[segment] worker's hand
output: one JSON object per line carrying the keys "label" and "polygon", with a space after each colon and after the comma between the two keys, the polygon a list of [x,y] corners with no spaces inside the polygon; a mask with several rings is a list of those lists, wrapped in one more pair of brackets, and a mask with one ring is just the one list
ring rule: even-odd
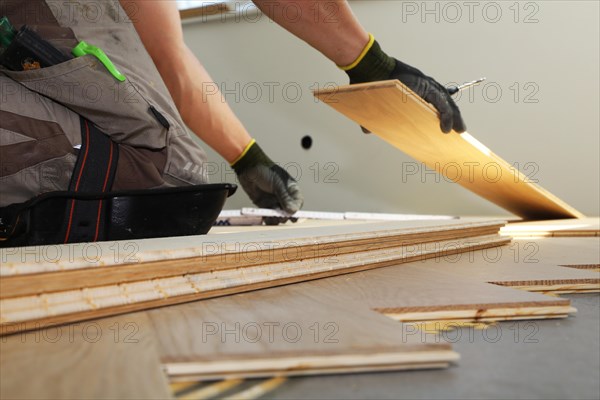
{"label": "worker's hand", "polygon": [[459,133],[466,131],[466,126],[458,108],[445,87],[432,78],[424,74],[419,70],[393,58],[384,53],[377,42],[371,37],[368,49],[358,64],[351,68],[344,68],[349,76],[351,84],[394,79],[398,79],[424,100],[433,105],[440,114],[440,128],[445,134],[453,130]]}
{"label": "worker's hand", "polygon": [[461,133],[466,131],[466,126],[463,120],[459,109],[445,87],[432,78],[423,74],[421,71],[408,65],[396,60],[396,66],[389,79],[398,79],[407,86],[414,92],[437,109],[440,114],[440,128],[444,133],[448,133],[452,130]]}
{"label": "worker's hand", "polygon": [[[241,185],[255,205],[261,208],[281,209],[290,214],[297,212],[303,206],[303,198],[296,180],[289,175],[284,169],[277,165],[265,154],[257,143],[253,140],[241,157],[232,164]],[[284,221],[287,219],[275,218],[265,218],[265,222],[270,226]]]}

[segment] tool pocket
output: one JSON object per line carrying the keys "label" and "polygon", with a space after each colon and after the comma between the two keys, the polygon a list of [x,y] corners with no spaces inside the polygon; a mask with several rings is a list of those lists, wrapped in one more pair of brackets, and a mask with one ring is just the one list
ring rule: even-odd
{"label": "tool pocket", "polygon": [[169,124],[159,111],[140,93],[135,84],[128,79],[124,82],[118,82],[94,56],[86,55],[52,66],[35,70],[23,71],[12,71],[1,69],[4,74],[33,91],[51,99],[61,104],[94,123],[102,131],[111,137],[113,141],[138,147],[153,149],[162,149],[166,146]]}

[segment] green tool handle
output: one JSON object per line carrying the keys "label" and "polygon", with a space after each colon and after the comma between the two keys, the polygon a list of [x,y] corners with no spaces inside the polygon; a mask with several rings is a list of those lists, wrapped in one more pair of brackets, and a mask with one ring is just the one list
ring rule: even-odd
{"label": "green tool handle", "polygon": [[15,35],[15,31],[9,21],[7,17],[3,16],[0,20],[0,46],[7,48],[11,44],[13,40]]}
{"label": "green tool handle", "polygon": [[72,53],[74,56],[79,57],[89,54],[95,56],[114,77],[119,81],[124,82],[126,78],[116,67],[102,49],[98,47],[89,44],[82,40],[74,49],[73,47]]}

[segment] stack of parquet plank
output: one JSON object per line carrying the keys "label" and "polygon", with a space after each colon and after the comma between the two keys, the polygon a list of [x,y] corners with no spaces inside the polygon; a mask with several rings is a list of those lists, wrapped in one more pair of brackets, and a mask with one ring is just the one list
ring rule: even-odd
{"label": "stack of parquet plank", "polygon": [[[94,263],[90,255],[46,264],[31,262],[15,263],[19,257],[34,257],[30,248],[4,255],[2,285],[30,277],[33,283],[56,275],[74,279],[69,273],[90,273],[90,284],[96,270],[104,285],[111,270],[132,284],[160,270],[158,258],[166,258],[176,273],[200,273],[204,261],[214,273],[227,270],[212,257],[222,256],[235,269],[253,268],[266,260],[246,244],[268,243],[276,251],[265,259],[274,265],[288,257],[305,266],[303,275],[293,276],[295,270],[284,271],[292,282],[365,269],[361,272],[168,307],[6,336],[0,342],[0,372],[2,397],[57,398],[67,394],[72,397],[143,397],[167,391],[163,370],[169,381],[185,381],[390,370],[442,368],[459,358],[448,343],[432,340],[432,334],[422,335],[412,322],[439,321],[443,326],[463,321],[492,321],[518,319],[562,318],[575,311],[568,300],[519,289],[524,282],[532,291],[600,290],[599,273],[560,265],[598,265],[598,238],[518,239],[505,246],[496,247],[511,240],[496,234],[500,224],[496,222],[457,220],[442,224],[412,223],[410,228],[400,223],[356,224],[318,228],[284,228],[236,233],[211,234],[203,238],[171,239],[165,244],[153,241],[137,243],[137,264],[119,262],[106,254],[102,260]],[[28,324],[95,318],[94,314],[58,313],[53,317],[12,324],[4,322],[3,334],[32,327]],[[120,370],[122,384],[103,386],[78,384],[96,373],[98,368]],[[275,275],[271,281],[247,283],[254,286],[236,286],[236,279],[226,280],[230,293],[286,283]],[[315,252],[322,257],[302,258],[299,251],[333,244],[332,238],[342,243],[337,251]],[[49,367],[77,365],[69,379],[55,380]],[[157,280],[164,293],[163,302],[185,301],[162,285],[164,271]],[[389,252],[390,258],[370,258],[367,239],[378,251]],[[49,292],[29,297],[48,301],[54,293],[67,299],[65,292]],[[149,308],[162,303],[152,301],[131,304],[134,309]],[[228,292],[195,292],[198,298],[211,297]],[[1,300],[3,319],[7,302],[19,302],[19,296]],[[462,235],[463,239],[436,240],[446,235]],[[319,262],[326,258],[331,262],[324,273]],[[125,293],[135,300],[133,291],[122,288],[114,294]],[[123,276],[118,273],[119,268],[134,268]],[[311,277],[308,263],[311,259],[316,269]],[[343,257],[359,262],[350,268]],[[76,293],[98,290],[91,287],[72,291]],[[109,310],[115,313],[126,311],[126,307]],[[78,363],[80,356],[86,355],[86,363]],[[284,257],[283,249],[295,249]],[[16,291],[19,285],[2,287]],[[98,316],[105,310],[95,309]]]}
{"label": "stack of parquet plank", "polygon": [[70,322],[195,300],[392,265],[404,262],[508,244],[511,239],[498,235],[503,222],[495,220],[458,220],[352,224],[318,228],[239,233],[130,242],[114,242],[1,250],[2,264],[0,268],[0,326],[5,331],[26,330],[33,326]]}

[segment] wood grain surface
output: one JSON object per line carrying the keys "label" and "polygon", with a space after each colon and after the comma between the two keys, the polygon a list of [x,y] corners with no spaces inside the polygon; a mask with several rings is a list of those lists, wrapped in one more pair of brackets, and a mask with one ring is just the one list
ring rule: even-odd
{"label": "wood grain surface", "polygon": [[437,111],[399,81],[395,80],[344,86],[315,92],[316,97],[402,151],[471,191],[526,220],[581,218],[582,214],[540,186],[530,180],[506,161],[499,157],[468,133],[458,134],[454,132],[443,134],[439,127],[439,120]]}
{"label": "wood grain surface", "polygon": [[412,369],[435,365],[444,366],[458,358],[452,351],[447,343],[425,343],[419,335],[402,338],[402,326],[367,307],[345,302],[344,298],[333,298],[319,290],[306,293],[295,285],[176,306],[148,311],[159,339],[159,349],[168,374],[172,379],[193,377],[197,379],[260,376],[275,374],[297,375],[331,373],[346,370]]}
{"label": "wood grain surface", "polygon": [[8,399],[171,399],[169,387],[158,356],[154,333],[144,314],[130,314],[125,316],[109,318],[86,323],[63,326],[2,337],[0,341],[0,398]]}
{"label": "wood grain surface", "polygon": [[[389,324],[394,319],[402,321],[426,321],[447,320],[492,321],[516,319],[562,318],[575,311],[568,300],[490,284],[479,276],[473,277],[453,273],[452,266],[456,259],[441,259],[395,266],[205,301],[148,311],[156,329],[161,357],[171,378],[175,380],[221,378],[233,378],[243,376],[264,376],[276,371],[263,365],[267,359],[277,360],[271,366],[280,365],[284,369],[283,374],[298,375],[314,373],[327,373],[327,362],[342,354],[349,357],[349,368],[363,368],[370,363],[361,353],[383,354],[381,358],[396,362],[398,369],[419,367],[418,357],[406,359],[407,364],[400,363],[404,355],[395,354],[394,343],[404,352],[417,343],[427,343],[427,339],[407,324]],[[283,335],[286,325],[294,337]],[[331,371],[338,371],[344,365],[336,365]],[[268,335],[268,327],[274,328],[272,337]],[[319,340],[315,340],[315,329],[320,333]],[[295,337],[298,331],[304,332],[300,337]],[[460,254],[468,260],[470,255]],[[227,365],[236,365],[228,370]]]}

